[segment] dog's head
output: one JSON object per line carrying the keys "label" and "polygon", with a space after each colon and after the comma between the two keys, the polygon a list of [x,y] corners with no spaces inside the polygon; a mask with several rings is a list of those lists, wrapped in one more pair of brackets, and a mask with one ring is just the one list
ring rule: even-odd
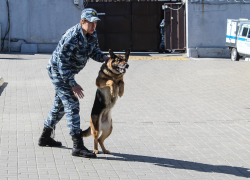
{"label": "dog's head", "polygon": [[125,55],[122,55],[114,54],[112,50],[110,49],[109,48],[110,59],[107,64],[109,69],[116,72],[117,73],[125,74],[126,72],[126,70],[129,66],[127,62],[128,62],[130,51],[130,49],[128,49],[125,53]]}

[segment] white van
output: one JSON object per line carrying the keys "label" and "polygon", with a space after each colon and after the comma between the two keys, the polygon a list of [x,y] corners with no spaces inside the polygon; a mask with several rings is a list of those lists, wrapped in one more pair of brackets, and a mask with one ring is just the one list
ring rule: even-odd
{"label": "white van", "polygon": [[246,19],[241,19],[237,20],[233,19],[228,19],[227,22],[227,27],[226,42],[226,46],[228,46],[230,48],[231,52],[231,60],[234,61],[238,61],[240,58],[245,57],[250,57],[250,20]]}

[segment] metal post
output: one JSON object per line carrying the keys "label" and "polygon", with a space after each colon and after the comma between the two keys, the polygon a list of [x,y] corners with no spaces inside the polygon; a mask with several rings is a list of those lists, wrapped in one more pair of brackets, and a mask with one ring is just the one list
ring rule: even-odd
{"label": "metal post", "polygon": [[[11,23],[9,21],[10,25],[9,34],[9,38],[8,47],[10,53],[10,37],[11,27]],[[8,0],[8,4],[9,4],[9,0]],[[10,11],[9,9],[9,13],[10,15]]]}
{"label": "metal post", "polygon": [[186,52],[188,57],[190,57],[189,47],[188,36],[189,31],[188,30],[188,26],[189,22],[188,19],[189,13],[188,9],[189,1],[187,0],[184,1],[186,5],[185,7],[186,9],[185,8],[186,12],[186,34],[185,32],[186,36]]}
{"label": "metal post", "polygon": [[2,43],[1,38],[1,23],[0,26],[0,50],[1,52],[1,47]]}

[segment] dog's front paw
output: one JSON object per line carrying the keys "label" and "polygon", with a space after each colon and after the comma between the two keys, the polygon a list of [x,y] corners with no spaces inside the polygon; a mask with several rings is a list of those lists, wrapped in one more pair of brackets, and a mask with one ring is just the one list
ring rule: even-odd
{"label": "dog's front paw", "polygon": [[95,150],[94,148],[93,153],[98,154],[99,152],[96,148]]}
{"label": "dog's front paw", "polygon": [[110,93],[113,98],[116,97],[117,93],[117,90],[116,92],[114,88],[110,88]]}
{"label": "dog's front paw", "polygon": [[111,92],[111,96],[114,98],[115,98],[117,93],[116,93],[114,90],[112,94]]}
{"label": "dog's front paw", "polygon": [[115,86],[113,81],[112,80],[108,80],[106,83],[106,84],[110,89],[110,93],[112,97],[115,97],[116,95]]}
{"label": "dog's front paw", "polygon": [[113,88],[110,88],[110,92],[111,96],[114,96],[114,93]]}
{"label": "dog's front paw", "polygon": [[122,97],[123,96],[123,92],[119,92],[119,97]]}

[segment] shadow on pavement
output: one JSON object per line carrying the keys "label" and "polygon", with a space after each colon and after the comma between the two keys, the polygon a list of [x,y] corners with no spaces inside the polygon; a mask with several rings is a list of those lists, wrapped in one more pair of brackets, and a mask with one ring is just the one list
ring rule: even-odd
{"label": "shadow on pavement", "polygon": [[127,154],[112,153],[110,154],[116,157],[98,157],[98,159],[103,159],[119,161],[120,161],[142,162],[156,164],[154,165],[170,168],[181,169],[198,171],[202,172],[215,173],[220,173],[242,177],[250,177],[250,169],[245,168],[241,167],[237,167],[224,165],[213,165],[194,162],[179,160],[172,159],[166,158],[162,158],[147,156],[146,156]]}
{"label": "shadow on pavement", "polygon": [[0,88],[0,97],[2,93],[7,86],[9,84],[6,82],[4,82],[2,86]]}

